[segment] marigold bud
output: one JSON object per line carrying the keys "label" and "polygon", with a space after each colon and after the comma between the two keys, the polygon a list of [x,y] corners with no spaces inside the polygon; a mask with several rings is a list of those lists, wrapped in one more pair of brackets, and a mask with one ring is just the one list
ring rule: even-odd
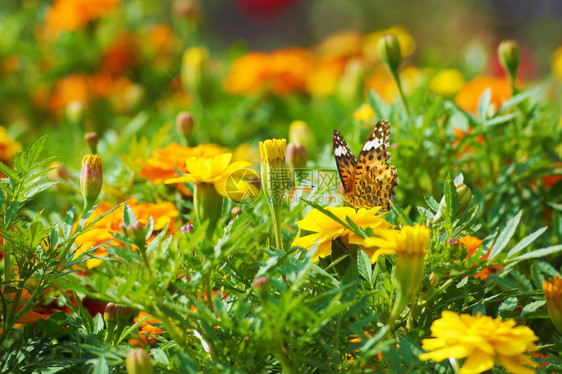
{"label": "marigold bud", "polygon": [[[465,183],[460,183],[455,185],[459,204],[457,211],[453,214],[456,216],[465,210],[469,205],[472,200],[473,195],[471,190]],[[436,222],[441,218],[443,210],[446,208],[446,200],[444,195],[441,200],[439,205],[439,209],[435,216],[434,215],[433,221]]]}
{"label": "marigold bud", "polygon": [[79,101],[80,100],[76,100],[68,103],[65,108],[65,115],[68,121],[73,124],[80,122],[83,118],[84,106],[83,102]]}
{"label": "marigold bud", "polygon": [[294,143],[302,145],[306,150],[309,155],[314,155],[316,151],[316,141],[315,137],[313,133],[309,127],[306,122],[299,120],[292,122],[289,128],[289,143]]}
{"label": "marigold bud", "polygon": [[106,305],[104,312],[104,319],[106,323],[113,322],[120,322],[124,321],[128,322],[132,314],[132,309],[127,307],[120,306],[112,302],[111,302]]}
{"label": "marigold bud", "polygon": [[378,48],[381,59],[387,66],[392,73],[396,74],[398,70],[401,60],[401,54],[400,45],[397,37],[393,34],[386,34],[381,37],[378,43]]}
{"label": "marigold bud", "polygon": [[519,47],[516,41],[512,40],[506,40],[501,43],[498,47],[497,54],[498,52],[498,58],[501,64],[512,81],[515,81],[517,74],[518,69],[521,59],[521,52]]}
{"label": "marigold bud", "polygon": [[85,142],[90,149],[93,154],[97,154],[97,148],[99,141],[99,137],[97,133],[95,132],[88,132],[84,134],[84,138]]}
{"label": "marigold bud", "polygon": [[185,141],[186,145],[188,145],[193,131],[194,123],[193,116],[188,112],[180,112],[176,118],[176,129],[181,138]]}
{"label": "marigold bud", "polygon": [[559,276],[555,276],[553,280],[543,282],[543,289],[545,296],[547,308],[548,313],[552,322],[558,331],[562,334],[562,280]]}
{"label": "marigold bud", "polygon": [[127,374],[152,374],[153,370],[152,363],[149,354],[144,349],[140,348],[135,348],[128,353],[126,359],[126,364]]}
{"label": "marigold bud", "polygon": [[236,217],[242,213],[242,210],[240,206],[236,206],[231,209],[231,213],[230,213],[232,218]]}
{"label": "marigold bud", "polygon": [[288,143],[286,151],[286,159],[287,163],[291,169],[302,168],[306,166],[307,159],[307,155],[305,147],[300,144],[296,143]]}
{"label": "marigold bud", "polygon": [[181,232],[184,233],[192,233],[194,231],[194,227],[193,224],[189,223],[181,227]]}
{"label": "marigold bud", "polygon": [[254,278],[252,285],[255,292],[262,297],[267,295],[270,285],[270,280],[266,277],[261,276],[263,277]]}
{"label": "marigold bud", "polygon": [[89,154],[84,157],[82,161],[82,166],[80,180],[81,191],[84,199],[84,210],[87,211],[94,205],[100,193],[103,183],[103,174],[101,158],[97,155],[93,154]]}
{"label": "marigold bud", "polygon": [[48,175],[49,179],[53,181],[68,180],[72,177],[70,173],[63,164],[57,161],[51,163],[48,167],[52,169],[48,172]]}
{"label": "marigold bud", "polygon": [[125,228],[125,232],[130,239],[140,248],[144,248],[146,238],[146,234],[143,226],[140,222],[136,221],[131,223]]}

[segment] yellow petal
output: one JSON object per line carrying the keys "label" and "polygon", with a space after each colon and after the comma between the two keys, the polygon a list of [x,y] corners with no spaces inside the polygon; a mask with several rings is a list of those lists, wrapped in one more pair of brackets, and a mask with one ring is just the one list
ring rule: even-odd
{"label": "yellow petal", "polygon": [[479,350],[475,350],[465,361],[460,371],[461,374],[478,374],[490,369],[494,366],[494,362],[493,357]]}
{"label": "yellow petal", "polygon": [[[514,357],[510,357],[501,355],[498,355],[498,360],[501,365],[511,373],[518,374],[531,374],[535,373],[535,370],[526,367],[521,364],[523,363],[535,367],[539,365],[530,359],[528,361],[521,358],[523,357],[529,359],[525,355],[519,355]],[[531,361],[531,363],[528,362]]]}
{"label": "yellow petal", "polygon": [[176,178],[173,178],[165,180],[165,184],[187,183],[194,183],[197,181],[189,174]]}
{"label": "yellow petal", "polygon": [[469,353],[464,346],[458,345],[454,345],[456,346],[446,347],[431,352],[420,354],[419,359],[423,361],[432,360],[438,362],[442,361],[451,357],[458,358],[462,358],[466,357]]}

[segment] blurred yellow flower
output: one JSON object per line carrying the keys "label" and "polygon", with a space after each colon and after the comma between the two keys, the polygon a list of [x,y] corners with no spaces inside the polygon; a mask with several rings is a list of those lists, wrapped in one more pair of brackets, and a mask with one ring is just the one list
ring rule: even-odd
{"label": "blurred yellow flower", "polygon": [[527,326],[517,326],[514,320],[503,321],[499,318],[494,319],[488,316],[463,314],[459,315],[450,311],[443,311],[441,318],[433,322],[431,329],[433,338],[423,340],[422,345],[423,349],[430,352],[419,355],[421,361],[432,360],[438,362],[452,357],[457,359],[466,358],[460,372],[462,374],[477,374],[491,369],[496,365],[503,366],[508,372],[520,374],[534,373],[534,369],[530,369],[539,365],[528,357],[525,353],[537,350],[534,342],[538,340],[533,331]]}
{"label": "blurred yellow flower", "polygon": [[556,78],[560,81],[562,81],[562,46],[561,46],[554,51],[551,58],[552,64],[552,72],[555,78]]}
{"label": "blurred yellow flower", "polygon": [[21,144],[13,139],[6,131],[6,129],[2,126],[0,126],[0,161],[8,165],[11,165],[12,160],[16,154],[22,150]]}
{"label": "blurred yellow flower", "polygon": [[344,31],[331,35],[322,41],[316,48],[316,54],[321,60],[344,59],[352,57],[359,56],[362,54],[363,42],[363,36],[360,32],[354,31]]}
{"label": "blurred yellow flower", "polygon": [[[331,249],[332,241],[339,237],[345,244],[364,246],[366,240],[318,210],[315,209],[306,214],[305,218],[297,222],[298,229],[313,232],[302,237],[299,230],[299,236],[292,242],[292,247],[301,247],[310,251],[316,244],[318,246],[312,259],[314,261],[321,257],[325,257],[331,253]],[[349,218],[353,222],[362,229],[370,228],[375,235],[382,229],[388,229],[393,226],[382,218],[383,214],[377,215],[380,210],[380,206],[370,209],[363,209],[356,210],[350,207],[328,207],[327,210],[344,222]]]}
{"label": "blurred yellow flower", "polygon": [[[400,98],[398,87],[387,71],[382,65],[378,65],[374,69],[370,77],[367,78],[366,85],[369,88],[375,91],[382,99],[388,103],[392,103],[396,101]],[[424,70],[413,66],[409,66],[400,70],[399,75],[403,90],[407,94],[413,92],[418,86],[422,84],[425,78],[425,74]]]}
{"label": "blurred yellow flower", "polygon": [[310,73],[307,78],[306,85],[307,90],[312,96],[321,97],[329,95],[335,92],[338,86],[339,80],[345,70],[345,61],[341,59],[336,59],[332,60],[328,60],[319,62]]}
{"label": "blurred yellow flower", "polygon": [[556,328],[562,333],[562,280],[557,274],[554,279],[550,280],[545,280],[543,283],[543,289],[545,296],[547,306],[547,310],[551,320]]}
{"label": "blurred yellow flower", "polygon": [[353,113],[353,117],[357,120],[361,122],[369,122],[374,120],[375,118],[375,113],[371,106],[369,104],[365,103],[364,103]]}
{"label": "blurred yellow flower", "polygon": [[115,9],[119,4],[121,0],[55,0],[47,12],[46,23],[47,29],[57,32],[62,31],[72,31],[85,26],[89,22],[95,19],[103,17]]}
{"label": "blurred yellow flower", "polygon": [[465,81],[463,76],[461,72],[456,69],[443,69],[433,76],[429,84],[429,89],[436,93],[444,95],[450,95],[455,93],[459,91],[463,86]]}
{"label": "blurred yellow flower", "polygon": [[366,35],[364,38],[363,52],[370,60],[379,62],[380,58],[377,45],[379,40],[383,35],[390,34],[394,34],[398,39],[400,47],[402,58],[410,56],[416,50],[416,42],[406,28],[396,25],[384,30],[377,31]]}

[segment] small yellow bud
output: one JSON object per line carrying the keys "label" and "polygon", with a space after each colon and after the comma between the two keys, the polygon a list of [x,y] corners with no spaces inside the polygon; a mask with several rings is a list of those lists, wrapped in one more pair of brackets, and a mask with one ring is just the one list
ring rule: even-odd
{"label": "small yellow bud", "polygon": [[103,174],[101,158],[97,155],[93,154],[89,154],[84,157],[82,161],[82,166],[80,180],[81,191],[84,199],[84,210],[87,211],[94,205],[100,193],[103,183]]}
{"label": "small yellow bud", "polygon": [[294,143],[302,145],[306,150],[308,155],[314,155],[316,151],[316,141],[315,137],[313,133],[309,127],[306,122],[299,120],[292,122],[289,128],[289,143]]}
{"label": "small yellow bud", "polygon": [[127,374],[152,374],[153,370],[152,363],[149,354],[144,349],[140,348],[135,348],[128,353],[126,359],[126,366]]}
{"label": "small yellow bud", "polygon": [[132,314],[132,309],[127,307],[120,306],[112,302],[111,302],[106,305],[104,312],[104,319],[106,323],[115,322],[119,322],[124,321],[128,322]]}
{"label": "small yellow bud", "polygon": [[401,60],[401,54],[400,45],[397,37],[393,34],[386,34],[381,37],[378,43],[378,48],[381,59],[387,66],[392,73],[396,74],[398,70]]}
{"label": "small yellow bud", "polygon": [[506,40],[501,43],[498,47],[498,58],[501,64],[512,81],[515,81],[517,74],[518,69],[521,59],[521,52],[519,47],[516,41],[512,40]]}
{"label": "small yellow bud", "polygon": [[[459,204],[457,210],[454,214],[454,216],[457,216],[465,210],[469,205],[472,200],[473,195],[471,189],[467,185],[463,183],[455,184]],[[441,218],[443,211],[446,207],[446,200],[444,195],[441,200],[439,205],[439,209],[433,219],[433,222],[437,222]]]}

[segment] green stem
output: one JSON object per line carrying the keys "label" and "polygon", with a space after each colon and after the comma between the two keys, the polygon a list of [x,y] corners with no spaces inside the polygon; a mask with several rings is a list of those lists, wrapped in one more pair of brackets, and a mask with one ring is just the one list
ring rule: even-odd
{"label": "green stem", "polygon": [[396,72],[392,72],[392,75],[397,85],[401,99],[405,109],[407,116],[408,120],[411,122],[412,118],[409,106],[407,102],[406,97],[403,90],[399,76],[397,70]]}
{"label": "green stem", "polygon": [[283,369],[284,373],[289,374],[293,374],[294,372],[293,368],[292,367],[289,362],[289,360],[281,344],[280,348],[276,350],[275,355],[275,356],[279,361]]}
{"label": "green stem", "polygon": [[274,202],[269,204],[270,208],[273,226],[274,235],[275,239],[276,247],[283,250],[282,241],[282,236],[281,213],[281,207],[278,203]]}

